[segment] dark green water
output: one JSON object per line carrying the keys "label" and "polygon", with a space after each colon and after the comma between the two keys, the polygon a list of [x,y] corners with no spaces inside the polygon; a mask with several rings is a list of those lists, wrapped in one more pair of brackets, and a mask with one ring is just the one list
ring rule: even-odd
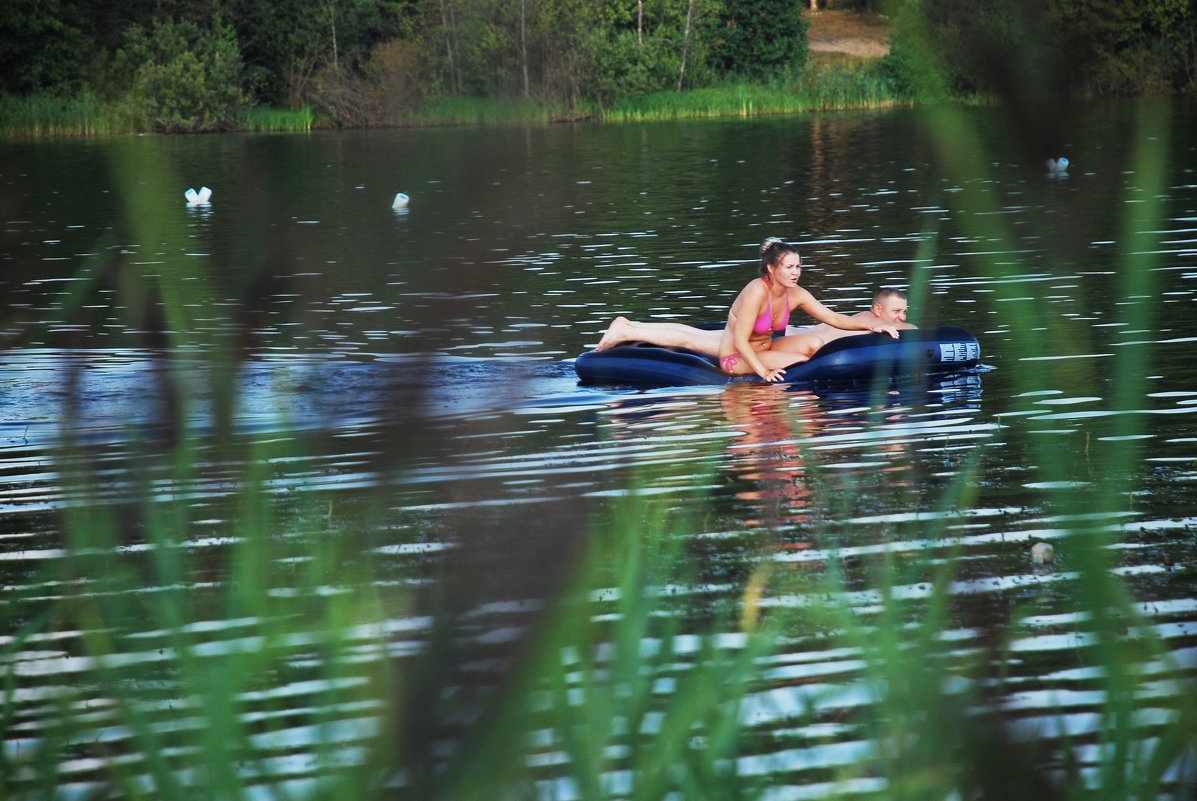
{"label": "dark green water", "polygon": [[[595,521],[632,494],[689,514],[675,611],[692,625],[733,615],[761,563],[798,580],[846,559],[851,605],[867,616],[879,601],[868,565],[886,552],[908,567],[897,591],[917,601],[941,560],[955,560],[952,627],[961,660],[1009,626],[1013,608],[1033,609],[1010,648],[1020,655],[1004,705],[1022,736],[1070,731],[1082,767],[1100,763],[1090,712],[1099,706],[1082,623],[1065,602],[1081,591],[1069,546],[1078,537],[1109,537],[1114,570],[1170,655],[1161,672],[1188,676],[1197,662],[1197,596],[1194,592],[1197,456],[1197,113],[1178,103],[1161,116],[1136,104],[1078,109],[1067,178],[1051,178],[1017,154],[996,109],[966,110],[957,154],[936,143],[941,114],[909,111],[690,124],[155,138],[0,145],[0,466],[0,561],[7,597],[3,631],[10,759],[53,736],[53,697],[105,706],[104,678],[71,624],[26,641],[17,633],[71,595],[64,511],[92,504],[121,509],[139,489],[182,494],[190,508],[181,584],[140,587],[147,594],[185,589],[195,600],[193,628],[212,652],[242,649],[253,617],[232,616],[221,600],[237,574],[241,534],[229,526],[242,468],[261,453],[279,538],[317,507],[354,534],[331,551],[324,590],[367,566],[392,606],[384,622],[405,633],[390,655],[421,650],[420,593],[438,587],[471,615],[482,652],[524,621],[518,604],[542,597]],[[963,325],[981,340],[985,372],[947,385],[833,392],[771,386],[635,390],[578,386],[570,363],[614,318],[716,321],[753,273],[758,242],[774,234],[803,244],[803,284],[836,311],[862,310],[879,284],[910,288],[915,323]],[[749,738],[738,769],[767,779],[772,799],[832,793],[831,779],[855,776],[843,792],[885,791],[883,781],[847,770],[872,751],[851,711],[868,702],[853,657],[800,630],[741,712]],[[375,735],[386,703],[376,698],[339,720],[347,761]],[[183,491],[155,472],[154,456],[184,438],[199,466]],[[285,762],[324,737],[296,725],[285,744],[259,744],[301,788],[307,772]],[[62,780],[86,790],[114,751],[80,748]],[[297,556],[283,547],[263,573],[285,614]],[[113,553],[152,563],[145,520],[118,531]],[[262,682],[305,706],[306,650],[295,647],[293,673]],[[121,653],[169,674],[156,629]],[[805,604],[795,584],[778,581],[762,602],[766,611]],[[87,494],[63,477],[86,462],[102,475]],[[210,207],[187,208],[182,191],[203,184],[215,190]],[[1054,566],[1033,566],[1031,543],[1056,543]],[[963,504],[944,509],[940,499],[969,470]],[[1148,731],[1170,713],[1146,700],[1138,713]],[[544,768],[544,795],[572,796]],[[100,715],[95,736],[124,741]],[[159,723],[187,728],[193,709]],[[413,198],[405,211],[390,208],[397,191]]]}

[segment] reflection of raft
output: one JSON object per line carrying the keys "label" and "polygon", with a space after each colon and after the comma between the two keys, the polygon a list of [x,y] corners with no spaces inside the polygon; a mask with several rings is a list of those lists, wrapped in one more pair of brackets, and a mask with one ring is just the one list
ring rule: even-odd
{"label": "reflection of raft", "polygon": [[[878,377],[894,377],[949,373],[976,368],[980,359],[980,347],[976,337],[964,329],[952,325],[902,331],[899,341],[885,334],[852,335],[834,340],[816,352],[811,359],[786,370],[784,381],[805,383],[870,381]],[[661,348],[641,341],[617,346],[604,351],[583,353],[575,361],[576,372],[584,383],[669,386],[728,383],[735,381],[763,382],[756,375],[729,377],[721,371],[715,358],[690,350]]]}

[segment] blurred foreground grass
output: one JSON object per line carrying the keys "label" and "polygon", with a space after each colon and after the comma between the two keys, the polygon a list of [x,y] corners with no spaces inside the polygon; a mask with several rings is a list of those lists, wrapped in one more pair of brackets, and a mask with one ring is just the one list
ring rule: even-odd
{"label": "blurred foreground grass", "polygon": [[[387,528],[384,493],[276,492],[280,468],[317,444],[275,435],[270,441],[224,441],[221,453],[239,448],[241,473],[224,477],[228,495],[205,492],[209,446],[183,436],[172,450],[140,452],[116,499],[85,444],[59,455],[67,494],[61,517],[64,554],[44,576],[12,591],[6,605],[0,794],[6,798],[580,798],[585,799],[774,798],[784,786],[828,798],[1181,798],[1192,790],[1197,707],[1191,681],[1113,570],[1108,532],[1077,502],[1056,542],[1079,577],[1067,592],[1025,597],[1004,618],[973,609],[958,590],[951,513],[971,507],[979,465],[963,464],[949,487],[910,500],[939,510],[920,534],[936,548],[913,556],[881,546],[865,557],[836,558],[803,571],[780,571],[765,553],[739,589],[740,605],[694,614],[703,590],[686,548],[693,521],[665,502],[632,493],[608,513],[583,517],[571,506],[454,518],[449,526],[476,534],[446,556],[419,540],[444,566],[403,579],[383,563],[398,534]],[[1027,737],[1011,699],[1026,690],[1027,660],[1057,675],[1069,661],[1021,647],[1042,629],[1030,619],[1050,612],[1075,630],[1076,666],[1090,675],[1084,709],[1097,738],[1070,744],[1071,701],[1060,701],[1061,732]],[[792,671],[810,660],[852,667],[843,684],[806,684]],[[803,764],[840,747],[814,783]],[[215,559],[205,543],[214,538],[226,545]],[[1144,702],[1159,714],[1146,723],[1140,715]]]}

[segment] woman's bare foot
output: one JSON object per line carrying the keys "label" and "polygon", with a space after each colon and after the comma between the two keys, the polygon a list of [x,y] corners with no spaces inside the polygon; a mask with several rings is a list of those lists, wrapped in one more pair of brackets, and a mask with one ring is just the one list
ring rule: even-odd
{"label": "woman's bare foot", "polygon": [[627,333],[631,326],[631,321],[624,317],[617,317],[610,325],[594,349],[598,352],[619,344],[631,338]]}

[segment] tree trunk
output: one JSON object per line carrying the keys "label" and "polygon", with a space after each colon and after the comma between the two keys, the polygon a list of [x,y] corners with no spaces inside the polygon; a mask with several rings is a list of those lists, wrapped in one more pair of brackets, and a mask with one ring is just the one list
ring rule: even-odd
{"label": "tree trunk", "polygon": [[330,18],[330,22],[332,46],[332,62],[334,71],[339,71],[338,47],[336,25],[336,4],[335,0],[331,0],[328,5]]}
{"label": "tree trunk", "polygon": [[523,95],[525,99],[530,99],[530,87],[528,61],[527,41],[526,30],[526,4],[527,0],[520,0],[520,24],[519,31],[520,51],[523,86]]}
{"label": "tree trunk", "polygon": [[449,82],[451,90],[460,93],[460,78],[455,61],[454,51],[455,37],[455,23],[451,9],[447,0],[441,0],[442,21],[445,34],[445,43],[449,72]]}
{"label": "tree trunk", "polygon": [[695,0],[688,0],[687,9],[683,40],[683,48],[681,56],[679,72],[678,78],[676,86],[677,92],[682,90],[688,55],[692,27],[694,22]]}
{"label": "tree trunk", "polygon": [[637,0],[637,40],[638,46],[643,46],[643,29],[644,7],[644,0]]}

